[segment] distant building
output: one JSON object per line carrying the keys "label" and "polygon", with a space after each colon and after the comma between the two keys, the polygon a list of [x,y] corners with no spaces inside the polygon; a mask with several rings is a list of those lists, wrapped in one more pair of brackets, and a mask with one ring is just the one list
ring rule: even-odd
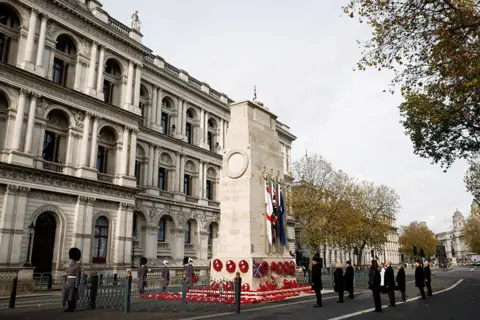
{"label": "distant building", "polygon": [[[439,233],[436,236],[439,242],[445,246],[446,253],[448,259],[455,258],[460,261],[466,259],[472,254],[468,246],[465,241],[464,228],[465,223],[463,214],[457,209],[453,215],[452,219],[453,225],[451,230]],[[474,205],[472,205],[472,214],[478,214],[474,212]]]}

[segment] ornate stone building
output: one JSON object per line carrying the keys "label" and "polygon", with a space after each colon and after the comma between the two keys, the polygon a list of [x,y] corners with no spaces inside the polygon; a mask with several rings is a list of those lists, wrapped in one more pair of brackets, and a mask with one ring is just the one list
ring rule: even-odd
{"label": "ornate stone building", "polygon": [[[444,245],[447,256],[450,259],[454,258],[458,261],[463,261],[469,257],[469,255],[473,254],[467,244],[466,244],[464,232],[465,223],[463,214],[457,209],[454,213],[452,219],[452,226],[451,230],[444,232],[438,233],[436,236],[440,243]],[[477,214],[478,207],[474,202],[472,205],[472,216]]]}
{"label": "ornate stone building", "polygon": [[[131,264],[132,253],[136,259],[143,255],[154,265],[165,258],[180,264],[185,256],[193,257],[198,265],[206,266],[214,248],[211,244],[217,235],[220,218],[218,188],[226,132],[228,128],[230,98],[168,63],[143,45],[138,14],[133,14],[131,27],[126,26],[108,15],[98,0],[0,0],[0,266],[18,266],[29,260],[36,268],[36,273],[63,270],[68,260],[68,249],[73,246],[81,248],[83,268],[99,270],[123,270]],[[284,155],[286,176],[291,177],[291,144],[295,139],[287,126],[278,122],[277,129]],[[294,232],[289,220],[289,237],[293,242]],[[28,226],[34,230],[30,249]]]}

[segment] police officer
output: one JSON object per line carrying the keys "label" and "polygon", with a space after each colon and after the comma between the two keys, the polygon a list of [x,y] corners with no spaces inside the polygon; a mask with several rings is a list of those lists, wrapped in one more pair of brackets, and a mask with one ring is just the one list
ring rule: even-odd
{"label": "police officer", "polygon": [[81,258],[81,251],[77,248],[71,248],[69,251],[69,258],[71,261],[69,266],[66,272],[66,281],[64,287],[64,295],[63,300],[68,302],[68,307],[64,312],[73,312],[76,307],[76,303],[78,292],[78,287],[80,283],[81,271],[81,267],[77,263]]}

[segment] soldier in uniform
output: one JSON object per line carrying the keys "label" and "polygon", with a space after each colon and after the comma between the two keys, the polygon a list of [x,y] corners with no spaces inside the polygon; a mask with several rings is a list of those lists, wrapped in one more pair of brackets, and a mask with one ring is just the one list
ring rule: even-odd
{"label": "soldier in uniform", "polygon": [[138,275],[137,284],[138,289],[140,294],[144,293],[147,281],[147,268],[146,263],[147,265],[147,259],[144,257],[143,256],[140,260],[140,266],[137,275]]}
{"label": "soldier in uniform", "polygon": [[66,281],[64,287],[64,295],[63,299],[68,302],[68,307],[64,312],[72,312],[75,310],[78,291],[78,287],[80,283],[81,271],[81,267],[77,263],[81,258],[81,251],[77,248],[71,248],[69,251],[69,258],[71,261],[69,266],[66,272]]}
{"label": "soldier in uniform", "polygon": [[170,279],[170,272],[168,266],[168,261],[164,259],[163,264],[164,266],[162,270],[162,274],[163,282],[162,284],[163,292],[165,292],[167,287],[168,287]]}
{"label": "soldier in uniform", "polygon": [[193,261],[190,257],[188,260],[188,264],[185,266],[186,278],[187,282],[189,287],[193,286],[193,280],[194,274],[193,265]]}

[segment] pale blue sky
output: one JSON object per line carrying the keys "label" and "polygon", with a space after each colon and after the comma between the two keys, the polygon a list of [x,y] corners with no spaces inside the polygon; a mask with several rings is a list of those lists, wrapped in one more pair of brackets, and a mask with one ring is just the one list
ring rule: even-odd
{"label": "pale blue sky", "polygon": [[398,217],[398,224],[405,224],[413,220],[426,221],[435,232],[443,231],[451,225],[451,218],[456,208],[468,215],[472,198],[464,189],[463,175],[467,165],[463,162],[456,163],[445,175],[439,166],[430,165],[430,160],[415,157],[410,139],[404,135],[397,106],[401,100],[400,96],[382,92],[387,88],[391,74],[372,71],[353,73],[352,68],[361,55],[355,41],[369,38],[369,28],[341,15],[341,7],[347,0],[260,0],[103,0],[104,9],[117,19],[129,25],[132,12],[138,10],[144,36],[143,43],[170,63],[236,100],[251,99],[256,84],[258,98],[284,122],[290,126],[292,131],[298,138],[293,147],[294,159],[305,155],[305,150],[322,154],[337,168],[361,179],[366,179],[395,188],[400,195],[403,208]]}

